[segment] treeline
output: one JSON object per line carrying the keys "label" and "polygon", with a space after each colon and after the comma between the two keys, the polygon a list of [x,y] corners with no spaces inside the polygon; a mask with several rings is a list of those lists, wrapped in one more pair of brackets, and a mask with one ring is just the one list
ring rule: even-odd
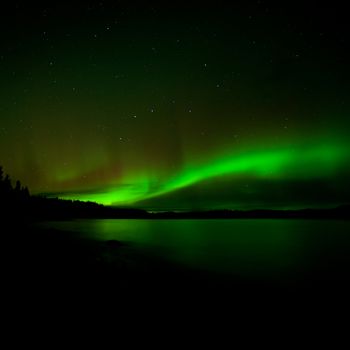
{"label": "treeline", "polygon": [[79,218],[141,218],[147,216],[147,212],[142,210],[125,208],[117,208],[107,207],[91,202],[85,202],[68,200],[64,200],[57,198],[48,198],[41,196],[35,196],[31,195],[27,187],[23,187],[18,180],[13,187],[9,174],[5,175],[2,167],[0,165],[0,219],[5,220],[9,219],[18,221],[33,220],[55,220]]}
{"label": "treeline", "polygon": [[2,214],[16,213],[18,214],[23,212],[25,206],[26,207],[29,205],[30,195],[28,187],[23,187],[18,179],[13,187],[11,179],[7,173],[5,176],[2,165],[0,168],[0,206]]}

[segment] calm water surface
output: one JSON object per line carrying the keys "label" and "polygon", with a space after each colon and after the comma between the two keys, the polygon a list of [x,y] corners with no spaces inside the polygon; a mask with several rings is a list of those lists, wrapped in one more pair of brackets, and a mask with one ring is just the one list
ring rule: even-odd
{"label": "calm water surface", "polygon": [[335,273],[343,278],[347,278],[350,265],[350,222],[343,221],[284,220],[123,220],[82,220],[63,222],[48,222],[44,226],[72,232],[82,237],[97,240],[120,240],[128,243],[135,248],[173,262],[199,269],[245,276],[267,278],[294,278],[300,274],[314,276],[318,274]]}

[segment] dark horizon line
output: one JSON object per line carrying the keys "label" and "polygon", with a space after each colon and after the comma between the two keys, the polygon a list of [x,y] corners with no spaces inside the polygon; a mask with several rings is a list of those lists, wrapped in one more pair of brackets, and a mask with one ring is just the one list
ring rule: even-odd
{"label": "dark horizon line", "polygon": [[170,210],[166,211],[155,211],[132,207],[126,207],[106,206],[93,202],[84,202],[77,200],[65,200],[57,198],[50,198],[31,196],[33,207],[37,209],[27,217],[51,219],[77,219],[81,218],[102,219],[275,219],[339,219],[346,220],[350,219],[350,204],[342,204],[329,208],[313,208],[291,209],[251,209],[247,210],[237,209],[219,209],[205,210],[175,211]]}
{"label": "dark horizon line", "polygon": [[294,208],[283,209],[274,207],[270,207],[262,208],[264,207],[241,208],[231,208],[227,207],[218,209],[214,208],[181,209],[176,208],[160,209],[156,209],[144,207],[140,207],[133,205],[107,205],[93,201],[87,200],[85,201],[77,199],[68,199],[57,196],[47,196],[47,194],[41,193],[31,195],[32,198],[35,198],[52,201],[58,201],[64,203],[72,203],[84,205],[92,205],[110,209],[123,210],[130,210],[143,211],[151,214],[174,213],[178,214],[187,213],[223,212],[237,212],[241,213],[256,212],[288,212],[311,211],[321,211],[336,210],[340,208],[348,207],[350,211],[350,201],[345,203],[332,204],[319,206],[307,206],[303,207],[299,206]]}

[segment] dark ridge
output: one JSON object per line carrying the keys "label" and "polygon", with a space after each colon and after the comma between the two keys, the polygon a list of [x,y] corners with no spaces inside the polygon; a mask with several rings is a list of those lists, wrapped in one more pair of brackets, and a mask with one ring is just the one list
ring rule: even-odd
{"label": "dark ridge", "polygon": [[160,219],[350,219],[350,205],[343,205],[335,208],[325,209],[311,209],[289,210],[274,210],[264,209],[244,211],[240,210],[214,210],[206,211],[184,212],[179,213],[177,212],[171,212],[155,213],[149,214],[150,217]]}

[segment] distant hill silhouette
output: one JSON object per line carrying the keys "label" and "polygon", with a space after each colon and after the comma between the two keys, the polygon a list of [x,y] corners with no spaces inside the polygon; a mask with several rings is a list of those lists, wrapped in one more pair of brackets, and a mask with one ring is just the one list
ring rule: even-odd
{"label": "distant hill silhouette", "polygon": [[12,186],[12,182],[9,175],[4,175],[3,169],[0,165],[0,217],[5,219],[53,220],[58,220],[78,218],[115,218],[156,219],[271,219],[275,218],[282,219],[350,219],[350,205],[344,205],[330,209],[312,209],[290,210],[252,210],[248,211],[234,210],[219,210],[203,211],[181,212],[164,212],[152,213],[141,209],[112,207],[108,207],[92,202],[85,202],[42,197],[30,195],[28,188],[21,185],[20,181],[16,181],[15,186]]}

